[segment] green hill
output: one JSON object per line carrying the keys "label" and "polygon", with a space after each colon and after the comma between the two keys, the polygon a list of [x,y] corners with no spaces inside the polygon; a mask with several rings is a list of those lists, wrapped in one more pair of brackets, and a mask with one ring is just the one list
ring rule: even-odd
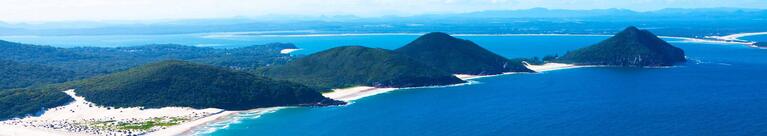
{"label": "green hill", "polygon": [[0,58],[7,60],[11,60],[22,63],[29,64],[40,64],[53,62],[60,61],[66,61],[76,59],[86,59],[90,58],[90,56],[79,54],[75,52],[68,50],[64,48],[59,48],[48,46],[34,45],[26,44],[11,42],[0,40]]}
{"label": "green hill", "polygon": [[262,107],[296,105],[319,105],[338,104],[339,102],[324,97],[318,91],[302,85],[284,81],[277,81],[253,75],[248,73],[235,71],[212,66],[180,61],[163,61],[130,69],[125,71],[71,83],[67,85],[76,89],[77,94],[83,96],[89,101],[102,105],[121,107],[130,107],[141,106],[151,108],[174,106],[201,108],[220,108],[230,110],[244,110]]}
{"label": "green hill", "polygon": [[0,112],[0,120],[10,119],[16,117],[23,117],[29,115],[33,115],[48,108],[51,108],[64,105],[75,100],[62,92],[63,88],[57,88],[50,86],[46,86],[44,87],[40,87],[33,89],[26,88],[20,89],[4,90],[0,90]]}
{"label": "green hill", "polygon": [[666,42],[647,30],[640,30],[635,27],[629,27],[614,36],[599,43],[594,45],[569,52],[556,60],[554,61],[565,63],[570,63],[580,65],[605,65],[628,66],[670,66],[676,63],[686,62],[684,51],[681,49],[673,46]]}
{"label": "green hill", "polygon": [[464,82],[447,72],[433,68],[418,62],[408,57],[389,50],[376,48],[371,48],[359,46],[345,46],[330,49],[310,55],[284,65],[271,67],[260,70],[256,73],[277,79],[293,81],[325,89],[346,87],[362,85],[366,86],[389,87],[407,87],[454,84]]}
{"label": "green hill", "polygon": [[67,81],[76,78],[74,72],[57,68],[41,65],[28,64],[24,64],[12,61],[0,60],[0,89],[4,89],[25,87],[33,85],[42,85],[52,83],[58,83]]}
{"label": "green hill", "polygon": [[280,50],[288,48],[296,48],[293,44],[285,43],[274,43],[262,45],[257,45],[235,48],[218,48],[200,47],[171,44],[159,44],[139,46],[109,48],[93,47],[60,48],[48,46],[34,45],[10,42],[0,40],[0,59],[7,60],[36,67],[44,67],[73,72],[76,78],[67,78],[67,80],[55,80],[57,82],[49,82],[50,80],[27,80],[24,78],[34,79],[37,77],[50,77],[56,79],[60,79],[59,76],[50,72],[34,72],[40,68],[27,71],[15,71],[25,73],[36,73],[30,77],[13,76],[10,74],[0,76],[0,88],[28,87],[26,85],[32,85],[40,83],[56,83],[111,73],[117,71],[123,70],[153,62],[172,59],[177,60],[182,60],[236,69],[251,69],[259,67],[284,63],[294,59],[290,54],[281,54]]}
{"label": "green hill", "polygon": [[444,33],[436,32],[423,35],[405,46],[394,50],[410,57],[429,66],[444,70],[450,73],[461,74],[488,75],[499,74],[506,72],[534,72],[525,67],[520,61],[512,61],[508,59],[489,51],[470,41],[456,38]]}

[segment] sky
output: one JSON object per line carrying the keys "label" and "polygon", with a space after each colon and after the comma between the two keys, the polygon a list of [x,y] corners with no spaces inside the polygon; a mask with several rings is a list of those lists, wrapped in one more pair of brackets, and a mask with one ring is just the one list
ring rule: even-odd
{"label": "sky", "polygon": [[637,11],[648,11],[666,8],[703,8],[724,7],[747,8],[767,8],[767,0],[0,0],[0,21],[11,23],[25,23],[75,21],[158,20],[194,19],[217,18],[246,17],[255,17],[267,15],[327,16],[342,15],[353,15],[363,17],[392,16],[407,16],[423,14],[456,13],[490,10],[503,10],[526,9],[540,7],[554,9],[597,9],[616,8],[629,9]]}

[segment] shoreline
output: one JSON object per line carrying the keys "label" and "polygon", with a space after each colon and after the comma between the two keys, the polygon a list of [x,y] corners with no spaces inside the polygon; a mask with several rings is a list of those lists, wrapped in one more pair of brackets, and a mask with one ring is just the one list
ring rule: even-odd
{"label": "shoreline", "polygon": [[[278,107],[260,108],[244,111],[233,111],[219,110],[204,117],[198,118],[172,126],[148,132],[143,135],[157,136],[194,135],[202,133],[212,133],[219,129],[219,126],[211,126],[220,123],[226,124],[224,128],[240,119],[237,115],[248,114],[255,115],[256,118],[264,114],[270,113],[286,107]],[[413,87],[403,88],[379,88],[367,86],[358,86],[346,88],[335,89],[331,92],[323,93],[323,96],[333,99],[347,102],[351,104],[356,100],[368,97],[399,90],[423,88],[431,88],[450,87],[468,85],[476,83],[473,79],[514,74],[520,74],[517,72],[510,72],[506,73],[493,75],[475,75],[455,74],[455,76],[467,82],[459,84],[436,86]],[[0,132],[18,134],[16,133],[47,135],[69,135],[84,136],[93,134],[47,128],[33,127],[25,127],[16,125],[4,124],[0,124]],[[554,63],[547,63],[543,65],[524,65],[535,72],[541,72],[584,67],[586,66],[576,66],[568,64]],[[129,112],[138,115],[132,116],[117,114],[114,115],[110,114],[104,115],[99,112],[93,113],[93,116],[111,116],[129,119],[141,118],[138,116],[145,116],[136,112],[144,112],[157,110],[159,109],[148,109],[140,110],[136,108],[137,111]],[[65,116],[59,115],[52,117],[44,116],[51,113],[47,113],[39,117],[28,117],[20,120],[33,118],[46,119],[68,119],[76,116],[76,119],[85,119],[90,117],[75,115]],[[88,104],[83,98],[75,95],[73,90],[69,90],[65,92],[70,96],[75,97],[76,101],[64,106],[69,106],[74,103],[81,104]],[[167,113],[165,115],[179,115],[179,113],[190,112],[188,111],[156,111],[154,112]],[[82,112],[73,112],[69,114],[75,113],[80,114],[90,114]],[[88,111],[85,109],[76,109],[79,111]],[[179,109],[185,109],[187,108],[173,107]],[[129,109],[115,109],[124,111]],[[79,108],[85,108],[89,106],[83,106]],[[62,109],[59,107],[51,109]],[[209,111],[212,109],[205,109]],[[196,109],[186,109],[190,110]]]}
{"label": "shoreline", "polygon": [[169,136],[184,135],[188,135],[192,134],[192,130],[194,130],[205,125],[212,123],[225,121],[228,117],[233,116],[237,114],[239,114],[239,112],[233,111],[221,111],[223,112],[219,113],[204,118],[181,124],[169,127],[165,129],[160,130],[148,133],[147,136]]}
{"label": "shoreline", "polygon": [[[476,83],[473,79],[500,76],[514,74],[521,74],[518,72],[507,72],[507,73],[492,75],[477,75],[455,74],[455,76],[462,80],[467,81],[467,83],[455,84],[451,85],[435,86],[413,87],[403,88],[379,88],[367,86],[359,86],[344,88],[335,89],[331,92],[327,92],[322,94],[324,96],[332,99],[344,101],[349,104],[353,104],[353,101],[368,97],[400,90],[423,88],[453,87],[456,86],[468,85]],[[588,67],[590,66],[577,66],[569,64],[555,63],[547,63],[543,65],[524,65],[532,70],[540,73],[550,71],[562,70],[567,69]],[[190,133],[205,127],[204,125],[228,121],[226,120],[212,120],[207,123],[199,124],[202,126],[191,128],[184,133],[180,134],[193,134]],[[280,109],[275,109],[272,111],[276,111]],[[263,114],[262,115],[269,112],[259,114]]]}
{"label": "shoreline", "polygon": [[296,51],[302,50],[304,49],[296,48],[294,49],[284,49],[280,50],[280,53],[283,54],[289,54]]}
{"label": "shoreline", "polygon": [[748,40],[743,40],[739,38],[750,36],[763,35],[767,35],[767,32],[748,32],[746,33],[738,33],[729,35],[721,36],[709,36],[707,37],[711,38],[728,41],[746,41]]}
{"label": "shoreline", "polygon": [[[0,121],[0,126],[14,129],[0,129],[0,135],[7,133],[31,134],[45,131],[45,135],[73,135],[77,136],[94,135],[126,135],[147,134],[172,128],[170,130],[199,125],[199,123],[210,119],[226,115],[227,111],[213,108],[201,109],[196,109],[184,107],[168,107],[152,109],[144,109],[140,107],[120,108],[99,106],[85,100],[85,97],[77,96],[74,89],[68,89],[65,93],[75,100],[65,105],[47,109],[40,115],[36,116],[30,116]],[[161,122],[175,125],[165,126],[159,126],[159,125],[144,129],[126,129],[123,127],[138,125],[142,125],[148,122]]]}
{"label": "shoreline", "polygon": [[64,131],[52,129],[48,129],[32,127],[27,127],[12,125],[0,124],[0,136],[16,136],[25,135],[46,136],[98,136],[96,135],[88,134],[65,131]]}
{"label": "shoreline", "polygon": [[[254,114],[258,116],[285,108],[287,106],[278,107],[258,108],[249,110],[241,111],[224,111],[221,113],[201,119],[174,126],[161,130],[153,132],[147,134],[147,136],[167,136],[190,135],[195,135],[202,131],[200,130],[209,130],[207,128],[214,124],[231,121],[237,120],[237,116],[244,114]],[[216,128],[212,128],[214,132]]]}

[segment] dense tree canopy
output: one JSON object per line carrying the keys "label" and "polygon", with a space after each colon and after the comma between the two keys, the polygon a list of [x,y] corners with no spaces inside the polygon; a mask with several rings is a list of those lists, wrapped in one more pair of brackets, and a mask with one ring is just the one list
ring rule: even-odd
{"label": "dense tree canopy", "polygon": [[89,101],[102,105],[120,107],[132,107],[139,106],[153,108],[175,106],[199,108],[219,108],[231,110],[243,110],[264,107],[294,105],[317,105],[338,104],[338,102],[324,97],[318,91],[300,84],[283,81],[278,81],[253,75],[249,73],[231,70],[208,65],[198,64],[182,61],[174,61],[170,60],[154,63],[107,75],[74,82],[68,85],[76,89],[77,94],[83,96]]}
{"label": "dense tree canopy", "polygon": [[76,77],[74,72],[58,68],[41,65],[28,64],[24,64],[12,61],[4,60],[0,60],[0,89],[5,89],[25,87],[33,85],[42,85],[46,84],[64,82],[75,78]]}
{"label": "dense tree canopy", "polygon": [[23,117],[29,115],[33,115],[46,109],[64,105],[74,100],[63,92],[61,88],[57,88],[52,86],[47,86],[37,87],[33,89],[20,89],[4,90],[0,90],[0,112],[0,120],[18,117]]}
{"label": "dense tree canopy", "polygon": [[324,89],[355,86],[359,85],[385,87],[405,87],[456,84],[464,82],[463,81],[446,72],[423,64],[408,57],[389,50],[377,48],[371,48],[359,46],[346,46],[334,48],[313,54],[281,66],[268,67],[258,71],[256,73],[277,79],[293,81]]}
{"label": "dense tree canopy", "polygon": [[684,53],[682,49],[673,46],[646,30],[640,30],[635,27],[628,27],[623,31],[610,38],[603,41],[595,45],[569,52],[557,60],[558,62],[571,63],[582,65],[607,65],[630,66],[667,66],[686,61]]}
{"label": "dense tree canopy", "polygon": [[427,65],[452,73],[459,74],[464,74],[485,75],[500,74],[506,72],[533,72],[528,69],[519,61],[512,61],[481,47],[473,42],[466,40],[456,38],[444,33],[436,32],[432,32],[424,35],[404,46],[394,51],[401,53]]}
{"label": "dense tree canopy", "polygon": [[[279,50],[290,48],[296,48],[293,44],[277,43],[262,45],[256,45],[238,48],[225,49],[168,44],[147,45],[143,46],[108,48],[92,47],[60,48],[47,46],[33,45],[9,42],[0,40],[0,58],[24,64],[18,67],[30,67],[27,65],[34,65],[34,67],[43,67],[29,72],[36,72],[35,77],[44,77],[49,76],[57,80],[40,80],[46,83],[53,82],[59,82],[74,79],[106,74],[153,62],[172,59],[183,60],[214,65],[224,67],[236,69],[249,69],[276,64],[282,64],[294,58],[287,54],[281,54]],[[8,81],[20,79],[14,82],[0,82],[0,88],[5,87],[23,87],[37,83],[37,81],[26,80],[22,79],[24,78],[1,77],[0,81]],[[48,71],[70,71],[74,74],[67,74],[62,77],[53,72],[40,72],[45,70],[39,69],[61,69]]]}

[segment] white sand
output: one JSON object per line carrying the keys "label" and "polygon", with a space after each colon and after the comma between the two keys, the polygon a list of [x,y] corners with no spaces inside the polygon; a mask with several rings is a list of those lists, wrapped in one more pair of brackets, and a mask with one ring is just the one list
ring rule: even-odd
{"label": "white sand", "polygon": [[[67,105],[50,109],[40,116],[21,119],[25,121],[42,120],[65,120],[88,119],[101,119],[106,118],[125,119],[148,118],[167,116],[179,116],[183,114],[195,113],[200,113],[213,114],[209,116],[149,133],[148,135],[157,136],[190,135],[195,128],[202,127],[209,124],[224,121],[240,113],[247,112],[261,114],[268,113],[282,108],[280,107],[255,109],[248,111],[224,111],[220,109],[208,109],[198,110],[189,108],[175,107],[156,109],[124,108],[108,110],[106,107],[91,107],[92,103],[88,102],[82,97],[76,96],[74,90],[67,90],[66,93],[75,99],[75,101]],[[380,88],[365,86],[360,86],[341,89],[335,89],[331,92],[322,94],[329,98],[348,102],[371,96],[406,88]],[[79,133],[40,128],[36,128],[7,125],[2,125],[0,129],[0,135],[6,134],[15,135],[21,134],[42,135],[89,135]],[[582,67],[569,64],[553,63],[548,63],[543,65],[526,65],[529,69],[540,72]],[[471,75],[456,74],[457,77],[463,80],[467,80],[485,77],[496,76],[498,75]],[[516,73],[505,73],[499,75],[512,74]],[[416,87],[419,88],[430,88],[428,87]]]}
{"label": "white sand", "polygon": [[748,45],[754,43],[752,42],[743,41],[729,40],[724,40],[713,38],[715,39],[703,39],[695,38],[677,37],[665,37],[668,38],[672,38],[679,39],[683,40],[681,42],[699,43],[714,44],[733,44]]}
{"label": "white sand", "polygon": [[767,32],[751,32],[749,33],[742,33],[734,34],[723,36],[710,36],[710,38],[721,39],[719,40],[737,41],[746,41],[738,38],[749,36],[762,35],[767,35]]}
{"label": "white sand", "polygon": [[157,109],[142,109],[138,107],[126,108],[116,108],[98,107],[94,104],[85,100],[85,98],[80,96],[76,96],[74,90],[68,90],[64,92],[76,100],[75,101],[67,105],[49,109],[42,115],[37,117],[29,117],[24,120],[73,120],[96,119],[112,118],[115,119],[142,119],[160,117],[169,116],[169,117],[195,113],[217,113],[224,110],[211,108],[199,110],[190,108],[178,107],[169,107]]}
{"label": "white sand", "polygon": [[94,136],[90,134],[80,133],[71,132],[56,130],[40,128],[26,127],[25,127],[13,125],[8,125],[0,124],[0,136]]}
{"label": "white sand", "polygon": [[[329,98],[342,101],[349,102],[367,97],[402,89],[411,89],[409,88],[379,88],[367,86],[359,86],[355,87],[345,88],[339,89],[335,89],[331,92],[323,93],[322,95]],[[208,117],[198,120],[155,132],[148,134],[151,135],[165,136],[174,135],[185,135],[190,134],[191,131],[198,127],[226,120],[225,118],[233,116],[242,112],[234,112],[228,111],[223,113]],[[585,67],[583,66],[577,66],[568,64],[554,63],[548,63],[543,65],[526,65],[532,70],[539,72],[557,70],[572,68]],[[471,79],[494,76],[499,76],[497,75],[474,75],[456,74],[456,77],[468,81]],[[273,108],[269,108],[255,109],[247,112],[259,112],[259,114],[263,114],[275,111],[281,109],[281,107],[277,107]],[[416,87],[412,88],[420,88],[443,87],[455,86],[471,84],[471,80],[470,83],[461,84],[444,86]],[[508,73],[500,74],[498,75],[516,74],[512,72]]]}
{"label": "white sand", "polygon": [[588,67],[586,66],[579,66],[571,64],[557,63],[546,63],[542,65],[532,65],[525,63],[525,65],[527,68],[532,70],[536,72],[543,72],[550,71],[568,69],[575,68]]}
{"label": "white sand", "polygon": [[293,52],[300,50],[303,50],[301,49],[284,49],[279,52],[282,54],[291,54],[289,53]]}
{"label": "white sand", "polygon": [[353,87],[341,89],[335,89],[331,92],[325,93],[323,93],[323,96],[333,99],[347,102],[359,99],[366,97],[371,96],[396,90],[398,88],[378,88],[366,86],[359,86],[357,87]]}
{"label": "white sand", "polygon": [[65,93],[76,100],[75,101],[63,106],[47,109],[42,115],[9,120],[0,122],[4,126],[0,130],[0,134],[6,134],[37,135],[37,133],[46,133],[43,135],[88,135],[87,133],[69,132],[62,130],[57,130],[46,128],[24,127],[21,125],[13,125],[11,124],[22,122],[33,123],[56,122],[76,121],[95,120],[119,120],[146,119],[168,117],[188,117],[206,115],[211,116],[196,120],[180,124],[179,127],[170,127],[177,129],[192,126],[201,121],[199,120],[211,120],[231,113],[218,109],[211,108],[202,110],[180,107],[169,107],[157,109],[142,109],[138,107],[124,108],[99,107],[90,102],[86,101],[84,97],[76,96],[74,90],[67,90]]}
{"label": "white sand", "polygon": [[[354,87],[339,89],[335,89],[331,92],[323,93],[323,96],[336,100],[347,101],[347,102],[359,99],[366,97],[388,92],[393,91],[399,89],[405,89],[403,88],[379,88],[367,86],[358,86]],[[556,63],[547,63],[543,65],[530,65],[525,62],[525,66],[534,71],[539,72],[567,69],[574,68],[585,67],[587,66],[578,66],[570,64]],[[472,79],[502,75],[513,74],[517,74],[514,72],[505,73],[496,75],[477,75],[459,74],[455,74],[456,77],[463,80],[468,81]],[[423,87],[415,87],[418,88],[425,88]]]}
{"label": "white sand", "polygon": [[164,129],[149,133],[148,136],[172,136],[188,134],[190,131],[197,127],[204,125],[221,121],[230,116],[232,116],[240,112],[232,111],[223,111],[223,112],[213,115],[204,118],[181,124]]}
{"label": "white sand", "polygon": [[[536,72],[542,72],[558,70],[569,69],[574,68],[589,67],[591,66],[577,66],[572,64],[556,63],[547,63],[543,65],[531,65],[526,62],[523,62],[526,67]],[[517,72],[508,72],[506,73],[494,75],[479,75],[459,74],[453,74],[458,78],[467,81],[473,79],[474,79],[497,76],[503,75],[516,74],[520,74]]]}

